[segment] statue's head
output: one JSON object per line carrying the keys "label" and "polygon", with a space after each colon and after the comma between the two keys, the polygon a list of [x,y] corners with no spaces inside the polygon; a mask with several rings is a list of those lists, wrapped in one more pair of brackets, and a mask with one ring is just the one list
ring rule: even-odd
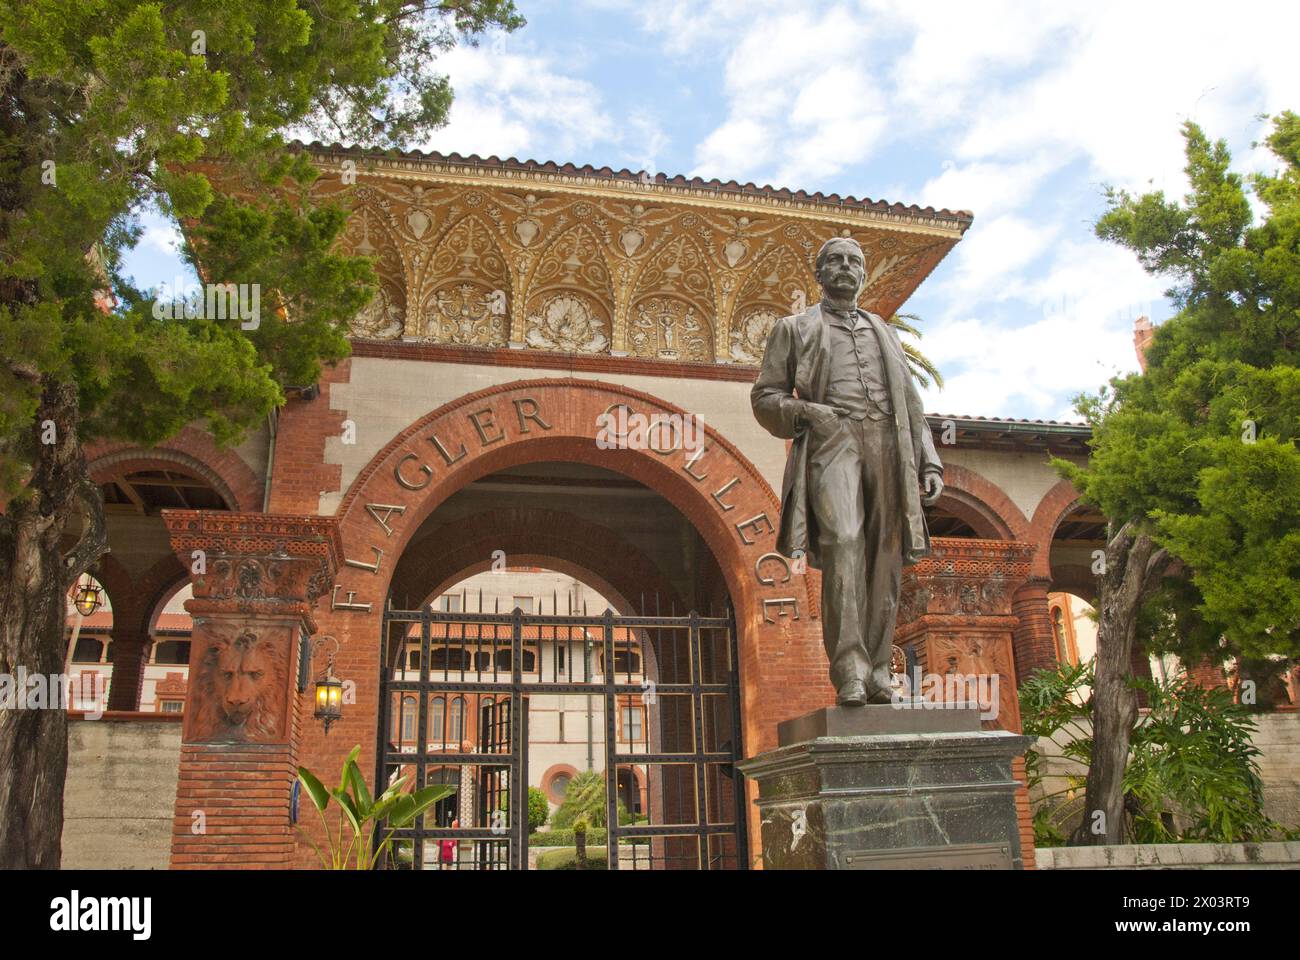
{"label": "statue's head", "polygon": [[855,300],[860,292],[865,281],[865,257],[859,244],[851,238],[836,237],[829,240],[820,248],[816,260],[816,275],[824,296]]}

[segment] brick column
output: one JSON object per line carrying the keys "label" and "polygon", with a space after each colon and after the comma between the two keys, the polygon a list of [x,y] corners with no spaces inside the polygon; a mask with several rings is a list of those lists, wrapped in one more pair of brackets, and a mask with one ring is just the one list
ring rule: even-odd
{"label": "brick column", "polygon": [[[922,675],[963,674],[998,679],[996,716],[984,721],[986,726],[1020,733],[1020,721],[1017,686],[1020,665],[1013,649],[1013,635],[1018,639],[1019,621],[1012,611],[1023,589],[1035,548],[1031,544],[1015,541],[933,538],[931,556],[904,571],[896,644],[913,650]],[[1035,866],[1032,823],[1027,789],[1023,785],[1015,794],[1025,868]],[[1023,759],[1013,761],[1013,775],[1025,783]],[[1042,591],[1043,621],[1046,625],[1046,590]]]}
{"label": "brick column", "polygon": [[168,510],[162,512],[178,557],[190,568],[195,549],[203,551],[206,571],[192,576],[194,598],[185,604],[193,619],[190,669],[170,863],[173,868],[290,867],[296,847],[288,816],[291,788],[296,775],[299,739],[298,655],[301,634],[316,631],[312,613],[316,598],[327,592],[341,556],[336,522],[331,518]]}
{"label": "brick column", "polygon": [[146,630],[138,625],[133,628],[123,624],[120,628],[115,615],[110,649],[113,653],[112,670],[107,706],[108,711],[139,711],[145,671],[151,652],[152,642]]}
{"label": "brick column", "polygon": [[1223,664],[1214,662],[1210,658],[1205,658],[1198,663],[1186,665],[1186,671],[1189,677],[1198,685],[1206,689],[1223,688],[1229,687]]}
{"label": "brick column", "polygon": [[1048,605],[1048,589],[1051,583],[1044,579],[1032,579],[1016,589],[1010,610],[1019,620],[1014,632],[1014,651],[1017,676],[1025,679],[1036,670],[1055,667],[1058,658]]}

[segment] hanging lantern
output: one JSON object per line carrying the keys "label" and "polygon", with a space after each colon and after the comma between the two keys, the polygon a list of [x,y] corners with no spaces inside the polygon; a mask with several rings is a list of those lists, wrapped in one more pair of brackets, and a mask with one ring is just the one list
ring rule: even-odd
{"label": "hanging lantern", "polygon": [[334,641],[335,650],[329,653],[324,674],[315,681],[315,708],[314,715],[316,719],[323,721],[326,735],[330,724],[342,718],[342,681],[333,674],[336,651],[338,644],[334,637],[323,637],[317,641],[317,645],[327,640]]}
{"label": "hanging lantern", "polygon": [[84,617],[88,617],[97,611],[102,603],[102,591],[98,584],[90,577],[86,577],[78,588],[74,601],[75,609]]}

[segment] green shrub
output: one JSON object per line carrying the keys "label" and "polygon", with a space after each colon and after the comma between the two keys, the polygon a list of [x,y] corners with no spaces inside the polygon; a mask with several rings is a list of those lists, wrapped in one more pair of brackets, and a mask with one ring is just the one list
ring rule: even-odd
{"label": "green shrub", "polygon": [[[1125,775],[1125,842],[1145,843],[1258,841],[1276,837],[1283,829],[1264,814],[1256,750],[1250,740],[1256,722],[1248,710],[1234,703],[1227,690],[1203,688],[1183,675],[1161,683],[1144,680],[1130,681],[1146,693],[1150,710],[1135,723]],[[1035,673],[1021,686],[1020,699],[1023,732],[1030,736],[1063,739],[1062,753],[1071,766],[1065,788],[1038,800],[1033,819],[1036,845],[1047,847],[1066,843],[1066,826],[1080,819],[1091,752],[1093,661],[1075,666],[1064,665]],[[1044,757],[1032,746],[1025,756],[1028,785],[1032,792],[1045,779]]]}
{"label": "green shrub", "polygon": [[[557,847],[570,847],[575,846],[576,842],[573,829],[552,829],[547,831],[535,833],[530,838],[530,845],[534,846]],[[607,831],[603,828],[591,827],[587,832],[587,842],[593,845],[606,843]]]}
{"label": "green shrub", "polygon": [[[585,816],[591,827],[606,827],[607,791],[605,772],[598,770],[587,770],[575,774],[567,785],[564,799],[550,821],[553,827],[561,829],[570,829],[579,817]],[[620,824],[629,822],[626,806],[620,798],[617,802],[617,814]]]}
{"label": "green shrub", "polygon": [[[575,847],[566,847],[561,849],[549,850],[539,855],[537,862],[537,870],[577,870],[577,853]],[[595,870],[607,869],[606,856],[606,849],[602,846],[589,846],[587,850],[586,869]]]}
{"label": "green shrub", "polygon": [[528,825],[530,834],[546,824],[549,814],[549,804],[543,791],[539,788],[529,786],[528,791]]}

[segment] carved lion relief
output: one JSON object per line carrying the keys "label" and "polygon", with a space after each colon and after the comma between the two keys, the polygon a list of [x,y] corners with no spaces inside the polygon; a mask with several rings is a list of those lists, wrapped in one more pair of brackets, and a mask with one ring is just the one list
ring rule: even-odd
{"label": "carved lion relief", "polygon": [[192,715],[189,737],[191,741],[272,743],[283,741],[286,698],[287,650],[280,651],[275,643],[248,630],[232,631],[226,636],[211,630],[201,641],[205,647],[192,688],[195,692],[190,707]]}

